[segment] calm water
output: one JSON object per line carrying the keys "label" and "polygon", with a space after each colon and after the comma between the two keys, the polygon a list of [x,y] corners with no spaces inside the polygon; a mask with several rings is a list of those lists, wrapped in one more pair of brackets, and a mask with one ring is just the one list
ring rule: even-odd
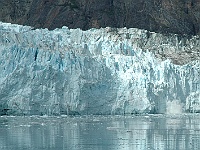
{"label": "calm water", "polygon": [[174,116],[164,116],[160,115],[154,116],[149,116],[118,116],[114,117],[110,116],[70,117],[36,117],[38,116],[30,117],[0,117],[0,150],[149,150],[200,150],[200,116],[196,115],[194,116],[190,115]]}

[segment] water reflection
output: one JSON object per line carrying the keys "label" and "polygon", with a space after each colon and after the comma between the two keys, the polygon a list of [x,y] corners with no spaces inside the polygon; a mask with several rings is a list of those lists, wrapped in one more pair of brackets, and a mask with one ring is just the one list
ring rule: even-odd
{"label": "water reflection", "polygon": [[94,117],[96,116],[84,117],[19,117],[0,117],[0,149],[3,150],[45,150],[118,150],[167,150],[200,150],[200,116],[196,115],[191,116],[187,115],[183,116],[157,116],[130,116],[126,117],[122,116],[116,116],[114,117],[110,116],[106,117],[102,116]]}

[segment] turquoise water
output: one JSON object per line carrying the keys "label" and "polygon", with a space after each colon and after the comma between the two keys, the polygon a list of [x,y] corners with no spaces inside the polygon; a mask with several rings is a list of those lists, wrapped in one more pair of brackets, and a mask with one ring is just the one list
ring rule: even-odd
{"label": "turquoise water", "polygon": [[200,116],[198,115],[165,116],[161,115],[149,115],[147,116],[93,116],[71,117],[64,116],[60,117],[41,117],[37,116],[27,117],[0,117],[0,150],[200,150]]}

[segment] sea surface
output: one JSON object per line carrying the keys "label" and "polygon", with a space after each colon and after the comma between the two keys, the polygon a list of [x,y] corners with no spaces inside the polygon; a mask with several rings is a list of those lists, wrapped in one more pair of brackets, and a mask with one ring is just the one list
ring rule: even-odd
{"label": "sea surface", "polygon": [[4,116],[0,117],[0,150],[200,150],[200,114],[183,114],[181,115],[156,115],[134,116],[62,116],[58,117],[40,116]]}

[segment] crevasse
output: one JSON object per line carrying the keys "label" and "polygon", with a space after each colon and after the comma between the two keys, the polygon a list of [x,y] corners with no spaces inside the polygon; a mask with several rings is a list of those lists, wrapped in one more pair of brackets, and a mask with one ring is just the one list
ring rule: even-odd
{"label": "crevasse", "polygon": [[110,28],[92,29],[85,31],[78,29],[69,29],[65,27],[51,31],[44,29],[38,29],[34,30],[30,27],[10,24],[0,22],[0,29],[0,108],[1,115],[5,114],[10,115],[61,115],[78,114],[82,115],[97,114],[125,114],[148,113],[173,113],[196,112],[200,112],[200,77],[200,64],[197,51],[200,42],[196,36],[191,39],[181,38],[177,35],[164,35],[134,28],[128,29],[124,28],[118,29]]}

